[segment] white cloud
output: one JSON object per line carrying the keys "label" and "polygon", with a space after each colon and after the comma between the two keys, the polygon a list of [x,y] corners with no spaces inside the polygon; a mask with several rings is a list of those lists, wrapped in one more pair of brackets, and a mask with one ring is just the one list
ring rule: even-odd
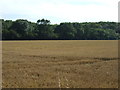
{"label": "white cloud", "polygon": [[50,18],[53,23],[68,22],[72,22],[72,21],[76,22],[93,21],[117,21],[118,15],[118,11],[117,6],[118,8],[118,1],[120,0],[83,0],[85,1],[81,0],[1,0],[0,3],[0,10],[1,16],[5,19],[9,19],[26,18],[26,19],[34,21],[40,18],[44,18],[48,19]]}

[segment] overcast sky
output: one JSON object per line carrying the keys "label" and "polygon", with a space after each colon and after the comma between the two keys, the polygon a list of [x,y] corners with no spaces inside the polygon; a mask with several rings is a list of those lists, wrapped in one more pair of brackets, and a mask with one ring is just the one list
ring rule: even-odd
{"label": "overcast sky", "polygon": [[40,19],[44,18],[49,20],[54,24],[62,22],[90,22],[107,21],[113,21],[117,22],[118,20],[118,1],[120,0],[0,0],[0,18],[9,20],[8,19],[12,20],[21,19],[26,19],[30,21],[36,22],[39,18]]}

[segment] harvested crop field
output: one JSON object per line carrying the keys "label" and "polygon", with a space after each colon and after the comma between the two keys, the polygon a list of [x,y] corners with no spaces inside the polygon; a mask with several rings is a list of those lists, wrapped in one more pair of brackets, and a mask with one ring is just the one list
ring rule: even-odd
{"label": "harvested crop field", "polygon": [[3,73],[2,80],[3,78],[2,84],[3,88],[117,88],[118,86],[118,41],[116,40],[82,40],[43,40],[39,41],[3,41],[2,44],[2,69]]}

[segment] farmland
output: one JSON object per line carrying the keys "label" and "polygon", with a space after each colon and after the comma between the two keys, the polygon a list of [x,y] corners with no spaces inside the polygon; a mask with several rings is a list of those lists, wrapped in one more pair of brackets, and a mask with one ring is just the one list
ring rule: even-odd
{"label": "farmland", "polygon": [[118,41],[116,40],[63,40],[37,40],[35,41],[3,41],[2,44],[2,72],[3,70],[2,79],[3,79],[2,84],[3,88],[117,88],[118,86],[118,55]]}

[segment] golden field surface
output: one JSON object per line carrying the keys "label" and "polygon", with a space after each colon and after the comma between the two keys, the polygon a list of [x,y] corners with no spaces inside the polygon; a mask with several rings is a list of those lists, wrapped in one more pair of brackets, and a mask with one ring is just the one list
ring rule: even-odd
{"label": "golden field surface", "polygon": [[2,87],[5,88],[117,88],[118,86],[118,41],[116,40],[41,40],[35,41],[3,41],[2,44],[2,72],[3,70],[2,77]]}

